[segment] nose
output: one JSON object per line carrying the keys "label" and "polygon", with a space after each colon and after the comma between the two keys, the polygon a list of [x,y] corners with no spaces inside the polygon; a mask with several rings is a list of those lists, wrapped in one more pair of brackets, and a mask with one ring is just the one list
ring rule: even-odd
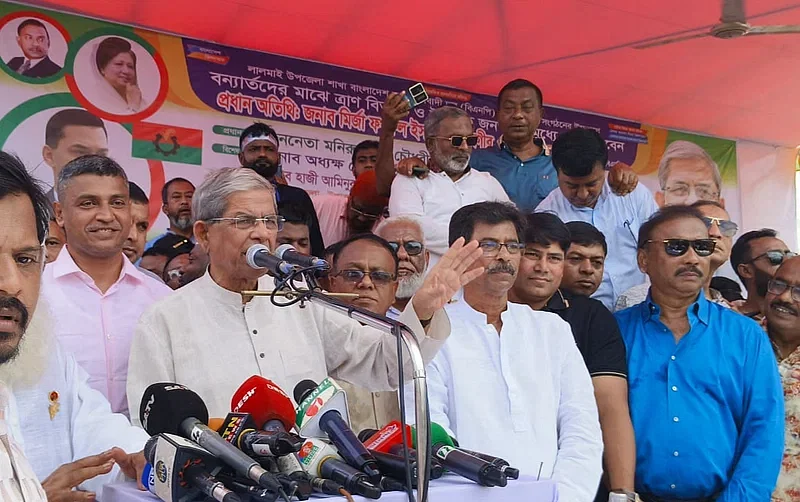
{"label": "nose", "polygon": [[397,255],[399,260],[402,261],[407,261],[409,260],[409,256],[405,249],[404,245],[400,244],[397,251]]}
{"label": "nose", "polygon": [[372,280],[368,273],[365,273],[365,274],[361,281],[357,284],[357,288],[362,289],[375,289],[375,285]]}
{"label": "nose", "polygon": [[683,204],[687,205],[691,205],[699,200],[694,189],[691,189],[689,194],[683,203]]}
{"label": "nose", "polygon": [[589,195],[589,192],[587,188],[583,187],[579,187],[577,191],[578,198],[583,200],[588,199]]}
{"label": "nose", "polygon": [[544,270],[544,262],[545,258],[543,257],[538,257],[540,258],[535,258],[533,262],[534,266],[534,271],[540,272]]}
{"label": "nose", "polygon": [[579,272],[582,274],[587,275],[591,275],[593,272],[593,268],[589,259],[585,259],[581,261],[579,268]]}
{"label": "nose", "polygon": [[113,221],[114,217],[113,213],[109,204],[100,204],[97,212],[95,216],[97,220],[105,222]]}
{"label": "nose", "polygon": [[22,277],[13,257],[4,254],[0,259],[0,293],[13,297],[18,297],[21,292],[22,281]]}
{"label": "nose", "polygon": [[718,224],[715,220],[708,229],[709,237],[716,240],[723,238]]}
{"label": "nose", "polygon": [[256,243],[266,244],[273,251],[276,247],[277,230],[267,228],[266,223],[260,220],[251,231],[250,238]]}
{"label": "nose", "polygon": [[468,146],[466,139],[462,138],[462,141],[459,147],[457,148],[460,150],[466,151],[470,151],[471,149],[472,148]]}
{"label": "nose", "polygon": [[688,251],[683,255],[683,262],[688,265],[697,265],[700,261],[700,257],[697,253],[693,247],[690,247]]}

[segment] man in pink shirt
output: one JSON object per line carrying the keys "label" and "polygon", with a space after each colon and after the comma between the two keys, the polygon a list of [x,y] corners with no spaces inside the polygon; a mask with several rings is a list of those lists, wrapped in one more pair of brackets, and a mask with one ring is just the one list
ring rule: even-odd
{"label": "man in pink shirt", "polygon": [[134,329],[142,312],[153,303],[171,292],[167,286],[145,275],[126,259],[122,249],[132,223],[128,181],[124,170],[112,159],[95,155],[87,155],[69,162],[60,173],[56,185],[58,200],[54,205],[57,224],[66,230],[67,242],[55,261],[46,267],[42,280],[42,295],[52,311],[55,333],[64,347],[74,355],[77,361],[90,375],[89,384],[109,400],[113,411],[129,415],[126,392],[128,360]]}

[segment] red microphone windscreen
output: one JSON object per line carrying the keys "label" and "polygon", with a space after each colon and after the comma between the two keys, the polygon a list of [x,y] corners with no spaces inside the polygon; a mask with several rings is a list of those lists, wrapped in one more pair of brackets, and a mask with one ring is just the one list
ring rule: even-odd
{"label": "red microphone windscreen", "polygon": [[231,403],[231,408],[233,412],[249,413],[258,426],[262,428],[267,421],[274,420],[280,420],[288,432],[294,427],[296,414],[294,407],[290,399],[279,387],[269,380],[259,375],[254,375],[245,381],[234,394]]}
{"label": "red microphone windscreen", "polygon": [[[398,444],[402,444],[402,429],[400,421],[392,421],[374,434],[368,440],[363,442],[366,448],[384,453],[388,453],[391,447]],[[406,432],[407,444],[409,448],[412,446],[412,430],[410,426],[406,425]]]}

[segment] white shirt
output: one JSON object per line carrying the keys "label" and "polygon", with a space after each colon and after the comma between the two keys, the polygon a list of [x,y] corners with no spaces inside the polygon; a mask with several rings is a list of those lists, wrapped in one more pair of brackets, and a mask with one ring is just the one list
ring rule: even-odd
{"label": "white shirt", "polygon": [[608,249],[604,270],[603,279],[598,289],[592,297],[602,302],[612,312],[617,297],[630,288],[646,281],[646,276],[639,270],[637,262],[637,240],[640,226],[659,209],[651,192],[640,182],[633,192],[625,196],[618,196],[613,193],[606,180],[594,208],[581,208],[572,205],[559,189],[554,190],[536,207],[536,212],[553,212],[564,222],[581,221],[592,224],[604,234]]}
{"label": "white shirt", "polygon": [[[501,457],[526,475],[551,478],[557,481],[560,502],[591,502],[596,494],[602,471],[602,438],[592,383],[568,324],[555,314],[531,310],[527,305],[509,303],[501,317],[503,324],[500,336],[492,325],[487,324],[485,315],[474,310],[463,300],[444,307],[452,324],[452,333],[442,349],[427,367],[427,376],[431,420],[446,428],[462,447]],[[410,422],[414,421],[413,400],[407,397],[406,418]]]}
{"label": "white shirt", "polygon": [[13,399],[5,385],[0,382],[0,500],[7,502],[46,502],[46,495],[30,464],[23,454],[22,450],[9,433],[9,425],[6,421],[6,416],[10,403]]}
{"label": "white shirt", "polygon": [[59,254],[56,260],[45,267],[42,280],[41,296],[49,306],[53,320],[53,332],[67,351],[72,353],[77,361],[89,374],[89,384],[104,395],[109,400],[113,411],[128,415],[126,384],[130,347],[135,327],[143,311],[157,300],[173,292],[169,287],[145,275],[120,253],[123,265],[119,278],[105,293],[101,293],[90,276],[79,268],[70,255],[66,244]]}
{"label": "white shirt", "polygon": [[[314,303],[305,306],[275,307],[268,297],[255,297],[243,306],[241,295],[220,287],[208,273],[157,303],[141,317],[132,346],[128,378],[128,393],[131,410],[137,410],[145,388],[155,382],[175,382],[186,385],[203,399],[212,417],[223,417],[230,411],[232,395],[246,379],[253,375],[262,375],[271,380],[292,397],[295,384],[304,379],[320,381],[328,376],[350,382],[371,391],[394,390],[397,386],[396,339]],[[413,308],[409,306],[399,319],[413,330],[419,340],[425,362],[430,361],[451,331],[445,312],[438,312],[433,317],[426,336]],[[259,290],[272,290],[271,277],[263,276],[259,281]],[[404,368],[408,379],[412,375],[410,358],[406,357]]]}
{"label": "white shirt", "polygon": [[389,208],[391,216],[409,216],[418,218],[424,230],[425,246],[431,252],[432,265],[449,249],[449,224],[452,216],[459,208],[475,203],[489,201],[509,202],[509,198],[498,181],[488,173],[470,169],[455,182],[444,172],[436,173],[430,172],[424,180],[416,177],[396,176],[392,184]]}

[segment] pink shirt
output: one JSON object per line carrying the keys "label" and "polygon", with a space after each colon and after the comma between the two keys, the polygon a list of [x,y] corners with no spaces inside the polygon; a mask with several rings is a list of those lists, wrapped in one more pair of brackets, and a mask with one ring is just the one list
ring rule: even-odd
{"label": "pink shirt", "polygon": [[[348,236],[348,229],[346,212],[348,196],[330,193],[322,193],[313,196],[312,199],[317,215],[324,244],[326,247],[346,239]],[[375,229],[382,219],[381,217],[374,225],[372,231]]]}
{"label": "pink shirt", "polygon": [[68,246],[64,246],[55,261],[44,268],[41,293],[54,316],[53,330],[65,349],[73,354],[76,360],[89,374],[89,385],[103,394],[109,401],[113,411],[129,415],[126,386],[130,348],[135,328],[142,313],[153,303],[172,292],[168,286],[142,274],[123,254],[123,267],[119,278],[105,293],[101,293],[90,276],[81,270],[74,261],[68,251]]}

